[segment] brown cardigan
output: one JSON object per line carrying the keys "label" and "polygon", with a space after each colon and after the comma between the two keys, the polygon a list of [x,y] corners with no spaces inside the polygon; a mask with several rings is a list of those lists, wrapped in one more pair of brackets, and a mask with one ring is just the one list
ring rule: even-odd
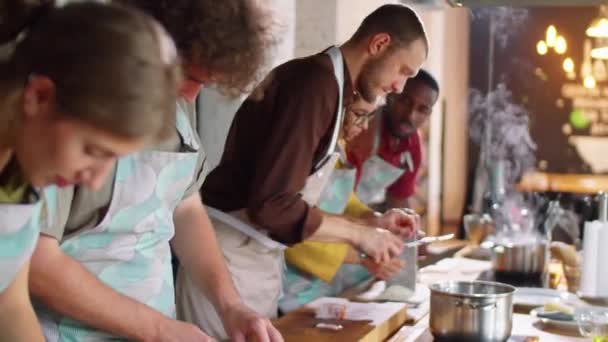
{"label": "brown cardigan", "polygon": [[[222,158],[219,164],[207,177],[201,190],[202,197],[205,204],[226,212],[246,208],[251,221],[267,229],[273,238],[287,244],[297,243],[315,232],[321,224],[322,216],[318,208],[309,206],[299,195],[316,162],[323,156],[331,139],[338,102],[338,88],[330,58],[325,54],[321,53],[304,58],[292,60],[274,69],[239,108],[230,128]],[[352,101],[353,93],[350,75],[345,62],[344,75],[344,107]]]}

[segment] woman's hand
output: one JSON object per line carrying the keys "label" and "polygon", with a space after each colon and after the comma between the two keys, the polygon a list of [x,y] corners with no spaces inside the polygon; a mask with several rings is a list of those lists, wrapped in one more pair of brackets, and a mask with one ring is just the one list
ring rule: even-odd
{"label": "woman's hand", "polygon": [[398,257],[392,259],[387,262],[379,263],[375,263],[371,260],[366,258],[361,260],[361,264],[368,270],[368,272],[376,278],[382,280],[387,280],[393,277],[398,274],[405,265],[404,261],[403,261]]}

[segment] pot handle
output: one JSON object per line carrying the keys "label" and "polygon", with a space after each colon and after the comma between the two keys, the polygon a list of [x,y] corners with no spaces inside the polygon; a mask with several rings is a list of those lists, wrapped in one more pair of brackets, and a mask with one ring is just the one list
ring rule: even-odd
{"label": "pot handle", "polygon": [[497,303],[496,302],[484,303],[477,303],[467,300],[456,300],[454,304],[458,307],[467,307],[468,309],[475,310],[491,310],[496,308],[497,307]]}

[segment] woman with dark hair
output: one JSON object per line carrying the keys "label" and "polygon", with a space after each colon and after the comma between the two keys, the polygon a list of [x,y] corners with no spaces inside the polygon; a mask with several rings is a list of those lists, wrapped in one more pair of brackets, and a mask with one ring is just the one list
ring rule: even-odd
{"label": "woman with dark hair", "polygon": [[180,78],[175,45],[161,27],[146,15],[122,7],[88,3],[55,8],[49,1],[3,1],[0,10],[0,42],[7,43],[15,39],[13,50],[0,64],[0,336],[3,341],[43,341],[28,295],[28,275],[29,261],[39,236],[39,230],[49,207],[43,206],[38,190],[45,187],[78,184],[94,190],[100,187],[118,157],[135,151],[150,143],[162,140],[170,133],[170,126]]}

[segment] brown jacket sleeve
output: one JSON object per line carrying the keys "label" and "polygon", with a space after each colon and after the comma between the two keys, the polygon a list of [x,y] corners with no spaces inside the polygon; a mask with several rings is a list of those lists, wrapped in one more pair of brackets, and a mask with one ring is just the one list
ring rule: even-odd
{"label": "brown jacket sleeve", "polygon": [[299,193],[303,188],[313,166],[313,161],[323,139],[333,126],[338,100],[338,87],[333,74],[320,67],[315,67],[305,73],[298,73],[298,79],[277,79],[264,96],[272,96],[272,100],[261,110],[272,111],[270,129],[258,157],[249,192],[250,196],[247,205],[248,213],[252,221],[269,230],[272,236],[278,240],[287,243],[296,243],[314,233],[321,223],[322,215],[319,209],[309,206],[301,197]]}

